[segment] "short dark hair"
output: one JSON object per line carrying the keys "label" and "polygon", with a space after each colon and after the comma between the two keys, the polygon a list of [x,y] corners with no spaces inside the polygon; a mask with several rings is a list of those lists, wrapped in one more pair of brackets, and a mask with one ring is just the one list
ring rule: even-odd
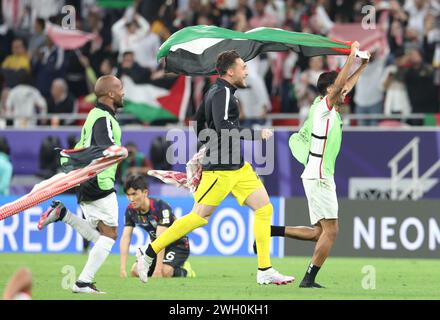
{"label": "short dark hair", "polygon": [[27,44],[25,39],[21,37],[15,37],[12,42],[18,41],[22,41],[21,42],[26,50],[27,48]]}
{"label": "short dark hair", "polygon": [[127,193],[128,189],[132,188],[135,190],[140,190],[145,191],[143,190],[148,190],[148,184],[145,175],[138,174],[134,174],[132,175],[128,175],[125,182],[124,187],[124,192]]}
{"label": "short dark hair", "polygon": [[231,51],[225,51],[219,54],[217,58],[216,65],[216,70],[220,76],[221,76],[225,75],[228,69],[232,66],[233,66],[236,61],[236,59],[241,58],[239,54],[234,50],[229,50]]}
{"label": "short dark hair", "polygon": [[124,58],[128,55],[133,55],[134,57],[134,52],[132,51],[125,51],[124,53],[123,51],[122,57]]}
{"label": "short dark hair", "polygon": [[329,72],[325,72],[320,75],[318,79],[317,86],[318,91],[321,96],[323,96],[327,95],[327,88],[332,85],[335,81],[338,75],[339,74],[335,71],[331,71]]}
{"label": "short dark hair", "polygon": [[45,29],[45,25],[46,25],[45,19],[41,18],[37,18],[36,21],[36,23],[40,25],[40,26],[43,30]]}

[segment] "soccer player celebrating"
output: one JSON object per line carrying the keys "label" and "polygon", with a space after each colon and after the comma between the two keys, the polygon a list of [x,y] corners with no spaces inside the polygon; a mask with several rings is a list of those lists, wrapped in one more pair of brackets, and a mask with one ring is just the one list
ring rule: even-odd
{"label": "soccer player celebrating", "polygon": [[195,203],[191,212],[176,221],[146,248],[139,248],[137,254],[137,269],[141,281],[146,283],[151,265],[159,252],[178,239],[195,229],[206,225],[210,216],[230,192],[235,196],[240,205],[246,205],[255,211],[254,230],[258,252],[257,284],[286,284],[292,282],[295,278],[281,274],[272,267],[270,256],[270,223],[273,210],[267,191],[250,164],[243,161],[243,153],[240,146],[240,135],[246,139],[269,139],[273,132],[269,129],[264,129],[259,132],[250,131],[248,136],[239,126],[239,108],[237,99],[234,95],[236,88],[246,88],[247,67],[236,51],[224,51],[217,57],[216,68],[220,76],[204,97],[203,102],[196,114],[198,139],[207,143],[207,155],[204,160],[202,177],[199,185],[194,195]]}
{"label": "soccer player celebrating", "polygon": [[[38,226],[40,230],[52,222],[62,221],[70,225],[86,239],[95,243],[94,247],[90,250],[87,262],[78,279],[72,289],[74,293],[104,293],[97,289],[93,281],[97,272],[108,256],[117,238],[118,214],[118,204],[114,186],[117,163],[102,172],[95,177],[80,185],[77,190],[78,202],[86,219],[83,219],[72,213],[59,201],[54,201],[51,206],[41,217]],[[97,97],[97,104],[89,113],[81,132],[81,137],[75,149],[97,146],[105,148],[114,145],[121,146],[121,129],[115,117],[116,110],[123,107],[123,98],[124,94],[122,82],[117,78],[111,75],[99,77],[95,85],[95,93]]]}
{"label": "soccer player celebrating", "polygon": [[[150,239],[154,240],[170,227],[176,219],[170,206],[165,202],[161,200],[148,197],[148,188],[145,176],[139,175],[129,175],[124,185],[124,189],[130,203],[125,212],[125,225],[120,244],[120,276],[123,278],[127,277],[126,266],[130,243],[134,227],[138,226],[142,228],[150,235]],[[158,254],[150,269],[149,276],[158,277],[195,277],[195,273],[187,260],[190,252],[189,241],[187,237],[183,236],[160,252]],[[136,262],[131,269],[131,276],[138,277]]]}
{"label": "soccer player celebrating", "polygon": [[[291,150],[293,154],[307,154],[307,160],[303,162],[305,169],[301,176],[308,201],[310,219],[312,227],[299,226],[295,227],[271,226],[271,236],[282,236],[300,240],[316,241],[316,244],[312,260],[300,285],[301,288],[321,288],[324,287],[315,282],[315,277],[328,256],[338,233],[338,204],[334,179],[334,172],[335,162],[340,149],[342,138],[342,122],[339,112],[338,107],[343,101],[345,97],[353,88],[368,63],[368,58],[362,59],[362,64],[350,77],[349,74],[359,47],[359,42],[354,42],[351,47],[351,51],[342,70],[338,73],[334,71],[322,73],[319,78],[317,84],[320,96],[316,98],[310,109],[307,120],[300,131],[309,132],[311,136],[311,141],[306,150]],[[290,139],[294,139],[300,135],[294,134]],[[289,142],[291,148],[295,149],[295,145]],[[301,148],[301,143],[297,143],[297,147]]]}

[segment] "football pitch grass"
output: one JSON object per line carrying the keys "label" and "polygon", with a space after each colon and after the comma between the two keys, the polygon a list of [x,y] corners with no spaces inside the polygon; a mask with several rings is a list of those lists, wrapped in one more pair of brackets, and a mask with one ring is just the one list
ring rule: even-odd
{"label": "football pitch grass", "polygon": [[[440,299],[440,260],[356,258],[342,258],[330,257],[318,275],[317,282],[328,288],[322,289],[302,289],[298,287],[310,259],[309,257],[289,257],[272,259],[274,267],[282,273],[295,276],[296,280],[293,284],[281,286],[272,285],[260,286],[256,284],[256,258],[224,257],[190,257],[191,264],[197,275],[195,278],[150,279],[145,285],[135,278],[120,279],[119,274],[119,255],[111,255],[100,270],[95,280],[98,288],[108,293],[104,295],[88,295],[74,294],[65,287],[72,283],[72,279],[80,273],[87,259],[87,255],[61,254],[0,254],[0,294],[4,289],[7,281],[15,270],[21,266],[29,266],[33,275],[33,284],[32,293],[33,299],[59,299],[78,300],[83,299],[102,300],[157,300],[254,300],[339,299]],[[364,289],[374,283],[375,276],[375,289]],[[134,257],[130,257],[129,264],[134,263]]]}

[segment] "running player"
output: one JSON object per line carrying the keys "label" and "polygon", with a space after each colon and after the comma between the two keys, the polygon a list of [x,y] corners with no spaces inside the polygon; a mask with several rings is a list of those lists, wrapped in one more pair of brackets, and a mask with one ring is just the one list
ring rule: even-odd
{"label": "running player", "polygon": [[[293,227],[271,226],[271,236],[281,236],[301,240],[315,241],[316,244],[312,260],[300,285],[301,288],[324,288],[315,281],[315,277],[328,256],[338,233],[338,204],[334,179],[334,172],[335,162],[340,149],[342,138],[342,122],[338,107],[343,101],[345,97],[352,89],[365,69],[369,59],[362,59],[362,64],[353,74],[349,76],[359,46],[359,42],[354,42],[351,47],[351,52],[342,70],[338,73],[334,71],[324,73],[320,75],[317,85],[320,95],[315,100],[310,109],[308,117],[303,127],[311,134],[311,143],[308,150],[294,150],[299,154],[308,154],[304,171],[301,176],[308,201],[310,219],[312,227],[299,226]],[[258,247],[253,249],[258,252]],[[296,137],[292,135],[291,139]],[[300,142],[297,146],[301,146]]]}
{"label": "running player", "polygon": [[[97,289],[94,283],[94,276],[107,258],[117,238],[118,214],[118,204],[114,186],[117,163],[102,172],[92,179],[80,185],[77,190],[78,202],[86,219],[83,219],[72,213],[59,201],[54,201],[51,206],[41,217],[38,226],[40,230],[53,222],[62,221],[70,225],[86,239],[95,243],[90,251],[88,260],[78,279],[72,289],[74,293],[104,293]],[[81,138],[75,148],[84,148],[92,146],[107,147],[113,145],[121,146],[121,129],[115,117],[117,109],[122,108],[124,95],[122,82],[114,76],[108,75],[99,78],[95,85],[95,93],[97,97],[97,104],[89,113],[81,132]]]}
{"label": "running player", "polygon": [[[203,165],[203,171],[201,181],[194,195],[195,203],[191,212],[179,219],[146,248],[139,248],[137,253],[138,261],[137,268],[141,282],[146,282],[152,263],[159,252],[178,239],[195,229],[206,225],[210,216],[230,192],[235,196],[240,205],[245,204],[255,211],[254,232],[258,249],[258,259],[257,284],[286,284],[292,282],[294,278],[280,274],[272,266],[270,258],[270,223],[273,210],[267,191],[259,178],[249,163],[243,161],[243,155],[240,145],[240,136],[234,133],[244,133],[239,125],[239,108],[237,98],[233,95],[237,88],[246,88],[247,66],[236,51],[224,51],[217,57],[216,68],[220,76],[205,96],[202,104],[196,113],[198,139],[208,144],[208,152]],[[268,129],[264,129],[260,132],[250,131],[249,139],[269,139],[273,133]]]}
{"label": "running player", "polygon": [[[128,176],[124,186],[124,190],[128,198],[130,203],[125,212],[125,225],[120,244],[120,276],[123,278],[127,277],[126,267],[129,248],[134,227],[139,226],[147,232],[152,240],[159,236],[172,225],[176,218],[170,206],[165,202],[161,200],[148,197],[148,188],[145,176],[136,174]],[[158,277],[195,277],[195,273],[191,268],[188,259],[190,252],[189,239],[184,236],[160,251],[151,267],[149,276]],[[138,277],[136,262],[131,269],[131,276]]]}

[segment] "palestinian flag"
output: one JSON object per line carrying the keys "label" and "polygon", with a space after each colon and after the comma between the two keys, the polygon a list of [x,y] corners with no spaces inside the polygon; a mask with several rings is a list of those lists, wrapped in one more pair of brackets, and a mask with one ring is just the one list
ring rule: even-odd
{"label": "palestinian flag", "polygon": [[134,0],[97,0],[97,4],[99,7],[108,8],[125,8],[133,4]]}
{"label": "palestinian flag", "polygon": [[193,75],[204,75],[215,74],[215,61],[220,52],[235,49],[245,61],[251,60],[259,54],[266,52],[275,52],[291,50],[309,57],[323,55],[348,55],[350,51],[350,43],[332,40],[322,36],[304,33],[293,32],[272,28],[256,28],[244,33],[213,26],[198,25],[198,26],[187,27],[173,34],[161,47],[157,56],[158,60],[162,58],[166,58],[166,70],[180,74]]}
{"label": "palestinian flag", "polygon": [[169,81],[155,82],[144,84],[140,84],[134,83],[132,79],[127,76],[123,76],[122,79],[125,94],[124,99],[124,112],[132,114],[142,121],[150,123],[159,120],[177,120],[184,121],[190,96],[190,88],[191,84],[190,77],[180,76],[173,78]]}

